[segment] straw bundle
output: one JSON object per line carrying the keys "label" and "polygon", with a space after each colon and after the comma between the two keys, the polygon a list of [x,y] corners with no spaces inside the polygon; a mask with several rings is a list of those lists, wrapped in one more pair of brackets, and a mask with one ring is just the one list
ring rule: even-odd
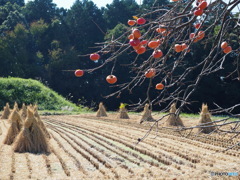
{"label": "straw bundle", "polygon": [[37,111],[38,109],[38,105],[36,103],[33,107],[33,111]]}
{"label": "straw bundle", "polygon": [[11,113],[10,108],[8,103],[6,103],[6,106],[4,108],[3,115],[2,113],[1,119],[8,119],[8,118],[10,114]]}
{"label": "straw bundle", "polygon": [[106,110],[102,102],[99,104],[99,110],[98,108],[97,115],[95,116],[100,117],[106,117],[107,115]]}
{"label": "straw bundle", "polygon": [[149,108],[149,104],[145,104],[144,110],[142,114],[143,114],[141,119],[140,120],[140,124],[144,122],[145,121],[154,121],[154,120],[151,114],[151,110]]}
{"label": "straw bundle", "polygon": [[[211,115],[208,109],[208,108],[207,104],[202,104],[202,109],[200,113],[200,117],[199,124],[197,125],[201,125],[205,123],[210,123],[206,125],[202,125],[205,126],[210,126],[215,124],[211,123],[212,122],[211,117]],[[216,129],[215,127],[202,127],[197,130],[201,131],[203,133],[210,133]]]}
{"label": "straw bundle", "polygon": [[15,108],[18,113],[19,110],[18,105],[16,101],[14,104],[14,110]]}
{"label": "straw bundle", "polygon": [[29,109],[33,110],[33,108],[34,108],[32,104],[31,104],[27,107],[29,107]]}
{"label": "straw bundle", "polygon": [[117,118],[124,119],[129,119],[128,112],[127,114],[127,109],[126,109],[124,104],[122,102],[119,109],[119,113],[117,117]]}
{"label": "straw bundle", "polygon": [[47,138],[49,138],[50,140],[51,137],[45,125],[41,119],[39,113],[38,115],[38,111],[37,108],[33,108],[35,109],[34,112],[34,116],[36,119],[39,126],[42,130],[46,137]]}
{"label": "straw bundle", "polygon": [[21,130],[22,126],[23,126],[21,117],[17,111],[18,110],[14,109],[9,118],[11,123],[10,127],[9,128],[6,136],[3,142],[4,144],[11,145],[14,141],[16,137],[19,133]]}
{"label": "straw bundle", "polygon": [[21,153],[25,152],[38,153],[45,153],[49,152],[49,146],[48,141],[41,129],[38,125],[36,118],[35,118],[32,110],[28,109],[27,113],[27,117],[24,124],[24,127],[16,138],[16,140],[13,147],[15,152],[19,152]]}
{"label": "straw bundle", "polygon": [[[8,122],[11,123],[12,123],[12,119],[11,116],[12,116],[17,113],[13,112],[16,111],[20,117],[21,117],[19,113],[19,111],[18,106],[15,106],[14,104],[14,108],[11,112],[8,118]],[[22,124],[23,119],[22,121],[22,118],[20,118]]]}
{"label": "straw bundle", "polygon": [[27,115],[27,108],[25,104],[23,102],[22,109],[20,111],[20,116],[23,118],[21,119],[26,119]]}
{"label": "straw bundle", "polygon": [[178,116],[174,113],[176,113],[176,103],[173,103],[170,108],[169,114],[170,113],[173,113],[171,114],[170,114],[168,118],[165,123],[165,126],[184,126],[182,121],[179,116]]}

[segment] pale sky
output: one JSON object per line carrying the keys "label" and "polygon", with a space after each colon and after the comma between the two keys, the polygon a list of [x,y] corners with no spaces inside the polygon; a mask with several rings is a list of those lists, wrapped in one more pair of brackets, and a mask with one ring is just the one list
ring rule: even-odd
{"label": "pale sky", "polygon": [[[53,0],[53,3],[57,4],[58,7],[63,7],[67,9],[71,9],[70,8],[73,4],[76,1],[74,0]],[[113,0],[92,0],[99,8],[107,6],[105,5],[107,4],[111,4]],[[239,12],[239,9],[237,8],[236,8],[232,11],[235,12]],[[136,1],[139,5],[143,0],[136,0]],[[223,0],[227,3],[230,1],[228,0]],[[25,3],[29,1],[32,1],[30,0],[25,0]],[[206,0],[209,2],[210,0]],[[240,5],[238,5],[239,7],[240,8]],[[211,1],[215,1],[213,0],[211,0]]]}
{"label": "pale sky", "polygon": [[[73,4],[76,1],[74,0],[53,0],[53,3],[57,4],[58,7],[63,7],[69,9],[70,9],[70,8]],[[113,0],[92,0],[99,8],[107,6],[105,5],[107,4],[111,4]],[[140,0],[136,0],[137,3],[139,3],[142,1]],[[29,1],[32,1],[30,0],[25,0],[25,3]]]}

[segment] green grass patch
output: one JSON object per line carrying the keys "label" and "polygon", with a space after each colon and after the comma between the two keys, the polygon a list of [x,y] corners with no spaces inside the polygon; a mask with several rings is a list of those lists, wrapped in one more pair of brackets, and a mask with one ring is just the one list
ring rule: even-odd
{"label": "green grass patch", "polygon": [[186,113],[180,113],[180,116],[186,118],[200,118],[200,114],[196,114],[188,113],[190,114]]}
{"label": "green grass patch", "polygon": [[16,102],[21,106],[23,102],[24,103],[28,105],[31,104],[38,104],[39,110],[52,110],[66,112],[73,112],[80,111],[84,112],[88,111],[88,109],[82,106],[78,106],[71,102],[67,100],[54,91],[40,83],[39,81],[30,79],[14,78],[11,77],[7,78],[0,78],[0,107],[2,107],[8,102],[12,108],[13,105],[15,101]]}

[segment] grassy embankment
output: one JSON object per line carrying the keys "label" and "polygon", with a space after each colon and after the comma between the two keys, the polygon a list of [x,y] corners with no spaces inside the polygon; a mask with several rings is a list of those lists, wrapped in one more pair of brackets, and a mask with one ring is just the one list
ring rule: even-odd
{"label": "grassy embankment", "polygon": [[7,102],[9,103],[12,108],[15,101],[16,102],[21,106],[23,102],[24,103],[28,105],[31,104],[37,104],[41,113],[58,114],[73,114],[81,112],[86,112],[89,110],[88,109],[82,106],[78,106],[73,103],[69,101],[41,83],[39,81],[30,79],[15,78],[9,77],[11,78],[0,78],[0,105],[1,111]]}

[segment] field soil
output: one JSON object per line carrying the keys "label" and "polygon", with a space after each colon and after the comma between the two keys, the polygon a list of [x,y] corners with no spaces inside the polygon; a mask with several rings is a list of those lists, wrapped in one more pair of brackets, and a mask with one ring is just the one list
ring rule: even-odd
{"label": "field soil", "polygon": [[[240,175],[240,155],[239,146],[224,152],[224,150],[239,141],[239,137],[229,141],[229,137],[216,134],[208,136],[202,134],[198,135],[190,131],[181,133],[175,132],[166,128],[162,128],[160,123],[158,128],[154,127],[153,130],[142,142],[138,143],[138,140],[144,137],[153,123],[147,123],[139,124],[140,115],[130,114],[130,119],[124,120],[116,118],[117,115],[113,113],[104,118],[98,118],[93,114],[41,116],[42,119],[51,135],[50,143],[51,153],[47,154],[14,153],[11,146],[2,143],[10,124],[5,120],[0,119],[0,180],[15,179],[23,180],[28,179],[124,179],[155,180],[168,179],[181,179],[185,180],[200,179],[240,179],[240,176],[211,176],[215,173],[236,172]],[[188,118],[184,118],[183,121],[186,125],[196,125],[197,119]]]}

